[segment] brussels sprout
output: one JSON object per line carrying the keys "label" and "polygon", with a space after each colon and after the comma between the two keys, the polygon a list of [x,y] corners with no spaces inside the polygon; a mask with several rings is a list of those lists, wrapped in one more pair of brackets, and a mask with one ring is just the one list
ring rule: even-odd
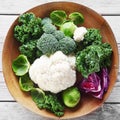
{"label": "brussels sprout", "polygon": [[65,22],[62,26],[61,24],[60,30],[64,32],[63,33],[67,36],[72,37],[74,32],[77,27],[73,22]]}
{"label": "brussels sprout", "polygon": [[79,91],[77,87],[72,87],[70,88],[69,88],[64,91],[63,90],[62,96],[64,104],[68,107],[72,107],[70,108],[74,107],[79,103],[80,99],[81,96]]}

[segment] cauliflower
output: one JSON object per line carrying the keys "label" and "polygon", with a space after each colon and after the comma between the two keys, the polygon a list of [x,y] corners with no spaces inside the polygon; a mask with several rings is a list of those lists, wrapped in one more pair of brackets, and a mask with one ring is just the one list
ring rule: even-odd
{"label": "cauliflower", "polygon": [[75,41],[78,42],[82,41],[84,39],[84,35],[87,33],[87,29],[84,27],[79,27],[75,29],[73,38],[74,38]]}
{"label": "cauliflower", "polygon": [[45,55],[43,55],[39,58],[37,58],[31,66],[29,70],[29,74],[32,81],[36,83],[41,89],[45,91],[49,91],[56,94],[57,93],[61,92],[63,90],[67,89],[69,87],[73,86],[76,81],[75,61],[75,56],[67,56],[60,51],[58,51],[49,57]]}

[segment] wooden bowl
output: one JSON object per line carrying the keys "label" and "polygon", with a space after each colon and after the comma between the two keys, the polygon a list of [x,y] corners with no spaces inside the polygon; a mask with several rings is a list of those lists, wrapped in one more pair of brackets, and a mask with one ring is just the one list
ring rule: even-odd
{"label": "wooden bowl", "polygon": [[[65,113],[63,117],[60,118],[62,119],[66,119],[78,117],[85,115],[95,110],[103,104],[104,102],[108,97],[109,96],[117,78],[118,68],[118,50],[115,38],[112,31],[110,27],[103,17],[102,17],[97,13],[89,8],[79,4],[68,2],[53,2],[41,5],[40,5],[29,10],[26,12],[32,12],[37,16],[41,17],[42,18],[49,15],[50,12],[54,10],[60,9],[65,10],[67,14],[77,11],[82,13],[84,15],[85,19],[83,26],[87,27],[88,28],[93,27],[91,28],[96,28],[100,29],[101,33],[103,37],[103,42],[107,42],[111,44],[113,50],[112,61],[112,65],[110,71],[109,78],[110,76],[110,84],[107,93],[105,94],[104,95],[103,99],[101,100],[96,99],[90,96],[84,95],[82,96],[80,104],[75,108],[73,109],[65,109]],[[42,110],[38,109],[36,105],[31,98],[31,97],[29,94],[22,91],[21,90],[18,83],[18,79],[14,74],[12,70],[12,63],[13,59],[15,59],[19,53],[18,48],[19,45],[13,36],[13,30],[15,25],[18,24],[18,19],[16,19],[10,28],[6,37],[3,50],[2,58],[3,72],[6,83],[9,90],[11,94],[17,102],[21,103],[23,106],[36,113],[43,116],[51,118],[57,118],[56,116],[51,113],[46,111],[47,110]]]}

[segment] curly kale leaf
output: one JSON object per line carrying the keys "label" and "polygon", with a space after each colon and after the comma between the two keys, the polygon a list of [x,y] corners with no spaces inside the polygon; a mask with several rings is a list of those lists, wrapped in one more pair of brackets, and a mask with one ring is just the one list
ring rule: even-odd
{"label": "curly kale leaf", "polygon": [[102,42],[102,37],[99,30],[94,28],[90,28],[86,30],[88,31],[87,32],[84,37],[83,44],[84,46],[88,46],[94,44],[101,44]]}
{"label": "curly kale leaf", "polygon": [[78,52],[76,56],[76,64],[77,70],[81,72],[82,75],[86,78],[87,78],[89,74],[96,72],[99,72],[101,68],[105,67],[109,67],[111,63],[110,61],[111,59],[112,50],[111,46],[107,43],[103,43],[105,44],[95,45],[93,45],[89,46],[83,50]]}
{"label": "curly kale leaf", "polygon": [[31,95],[33,100],[36,104],[38,107],[38,108],[43,109],[44,109],[48,110],[52,112],[56,115],[59,116],[59,117],[64,115],[64,108],[63,104],[59,101],[57,95],[53,94],[48,92],[49,93],[44,93],[39,89],[35,89],[31,91]]}
{"label": "curly kale leaf", "polygon": [[23,44],[19,47],[20,53],[25,55],[25,57],[26,55],[28,59],[31,64],[36,58],[41,56],[42,55],[41,50],[40,52],[37,48],[37,40],[30,40],[30,41],[24,44]]}
{"label": "curly kale leaf", "polygon": [[14,36],[19,42],[23,44],[23,43],[27,42],[32,39],[36,39],[40,37],[43,32],[42,30],[41,23],[41,18],[37,17],[32,13],[27,13],[23,14],[20,16],[18,22],[19,20],[19,25],[16,25],[14,29]]}
{"label": "curly kale leaf", "polygon": [[64,115],[64,106],[61,104],[56,95],[49,93],[50,94],[46,94],[44,103],[42,104],[38,104],[38,107],[41,109],[46,109],[52,112],[56,115],[59,116],[59,117]]}

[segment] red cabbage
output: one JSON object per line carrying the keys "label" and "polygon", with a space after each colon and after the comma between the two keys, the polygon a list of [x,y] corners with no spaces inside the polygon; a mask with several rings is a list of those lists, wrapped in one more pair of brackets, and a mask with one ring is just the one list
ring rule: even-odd
{"label": "red cabbage", "polygon": [[93,73],[89,75],[88,78],[84,78],[81,83],[80,86],[81,89],[85,89],[83,90],[87,93],[90,92],[97,92],[101,91],[101,80],[99,76],[95,73]]}
{"label": "red cabbage", "polygon": [[102,87],[106,93],[107,90],[109,85],[109,83],[110,79],[109,81],[108,71],[107,68],[103,68],[101,74],[101,78],[103,82],[102,83]]}
{"label": "red cabbage", "polygon": [[108,72],[107,68],[103,68],[100,73],[99,76],[97,73],[93,73],[89,75],[87,79],[85,78],[81,81],[79,86],[81,90],[85,92],[86,93],[88,93],[95,97],[99,99],[102,99],[103,98],[103,94],[107,91],[109,84],[109,79]]}

